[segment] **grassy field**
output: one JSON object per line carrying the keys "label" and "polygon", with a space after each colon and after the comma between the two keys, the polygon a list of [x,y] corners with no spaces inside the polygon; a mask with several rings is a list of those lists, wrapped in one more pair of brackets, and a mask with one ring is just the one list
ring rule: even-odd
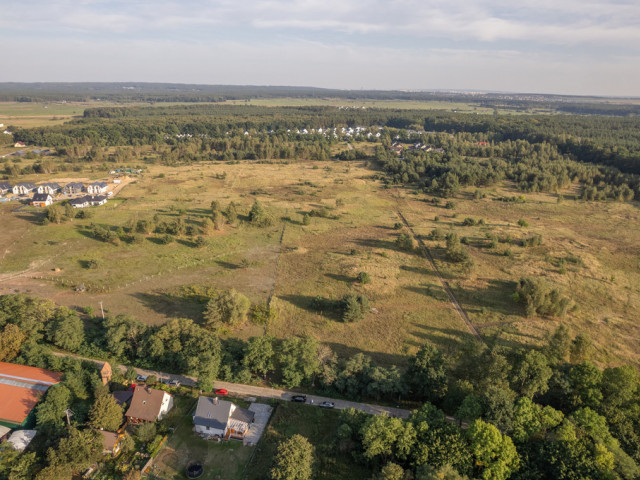
{"label": "grassy field", "polygon": [[[484,191],[486,198],[475,200],[471,190],[464,191],[455,201],[455,210],[426,201],[430,198],[407,189],[386,189],[371,177],[374,172],[362,162],[304,162],[278,165],[245,162],[241,164],[205,163],[179,167],[152,166],[105,206],[92,208],[93,218],[46,226],[39,225],[43,211],[28,206],[16,210],[15,202],[0,208],[0,293],[28,291],[66,305],[98,308],[101,301],[110,314],[130,313],[149,324],[159,324],[174,316],[201,320],[202,306],[184,297],[183,288],[192,285],[236,289],[246,294],[254,304],[263,304],[270,298],[280,315],[266,329],[277,337],[308,334],[345,356],[364,351],[383,364],[404,365],[407,357],[428,340],[452,355],[470,333],[453,309],[441,285],[424,256],[397,250],[394,241],[404,230],[394,230],[401,211],[433,252],[440,269],[483,338],[509,344],[539,344],[561,321],[569,325],[574,333],[589,332],[597,348],[596,359],[607,364],[621,359],[639,364],[638,333],[633,313],[640,308],[639,215],[638,203],[597,203],[574,200],[575,188],[563,192],[565,200],[559,203],[556,195],[529,194],[524,203],[507,203],[498,199],[519,194],[509,183]],[[90,223],[119,227],[132,220],[152,217],[170,221],[181,215],[187,224],[199,225],[209,213],[212,200],[237,203],[241,220],[210,236],[206,248],[195,248],[193,240],[185,236],[166,246],[152,233],[140,244],[121,242],[118,246],[96,240],[89,233]],[[566,290],[578,307],[564,319],[526,318],[522,306],[511,301],[517,281],[524,275],[541,276]],[[312,303],[316,296],[336,301],[349,292],[366,294],[374,310],[362,321],[346,325],[330,313],[314,311]],[[443,242],[425,239],[435,227],[467,237],[469,253],[475,264],[469,272],[457,269],[444,259]],[[246,215],[257,197],[277,219],[272,227],[261,229],[248,225]],[[264,329],[249,323],[228,334],[244,339],[264,333]],[[543,235],[542,246],[522,247],[519,240],[535,234]],[[20,178],[25,181],[69,179],[68,173]],[[490,249],[486,234],[512,238]],[[368,272],[373,282],[361,286],[355,281],[359,272]],[[313,210],[326,212],[304,225],[303,215]],[[484,225],[462,226],[464,218],[484,219]],[[83,283],[89,291],[81,294],[73,289]],[[517,220],[525,219],[530,226],[520,227]],[[93,259],[99,267],[86,268]],[[99,179],[105,172],[93,172]]]}
{"label": "grassy field", "polygon": [[[448,277],[457,297],[483,336],[512,344],[539,343],[546,333],[563,323],[569,326],[574,334],[588,333],[596,345],[596,358],[604,363],[614,363],[620,359],[638,364],[640,360],[638,349],[639,329],[633,313],[640,308],[640,247],[637,241],[640,236],[640,213],[638,203],[586,202],[574,199],[577,189],[568,189],[562,193],[566,200],[559,202],[556,195],[526,194],[524,203],[507,203],[497,200],[503,196],[520,194],[506,185],[502,188],[485,190],[486,198],[475,200],[470,190],[455,200],[456,208],[451,210],[425,202],[420,198],[401,192],[399,202],[406,216],[420,235],[427,236],[435,227],[445,232],[454,231],[469,241],[468,250],[475,264],[469,272],[456,271],[444,257],[444,241],[425,241],[431,248],[440,268]],[[576,309],[563,319],[525,318],[523,307],[511,299],[519,279],[528,275],[540,277],[561,288],[576,304]],[[534,247],[521,247],[520,240],[537,234],[542,236],[542,245]],[[511,236],[511,243],[501,242],[492,249],[486,234],[493,234],[504,240]],[[461,225],[466,217],[485,220],[485,225],[467,227]],[[517,225],[520,218],[529,223],[528,228]],[[508,249],[512,256],[504,255]]]}
{"label": "grassy field", "polygon": [[316,459],[314,467],[314,479],[322,479],[333,480],[346,479],[355,480],[371,478],[372,472],[357,464],[338,452],[334,445],[337,430],[339,426],[339,411],[325,410],[313,406],[290,403],[282,403],[277,406],[260,442],[257,447],[257,451],[247,469],[246,480],[265,480],[269,478],[269,473],[279,443],[295,434],[299,434],[305,437],[315,447]]}

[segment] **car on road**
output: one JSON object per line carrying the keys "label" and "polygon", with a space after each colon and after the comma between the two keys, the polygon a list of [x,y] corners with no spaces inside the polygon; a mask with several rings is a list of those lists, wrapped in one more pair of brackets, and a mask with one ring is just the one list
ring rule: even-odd
{"label": "car on road", "polygon": [[136,377],[136,381],[141,382],[145,382],[149,376],[139,375]]}
{"label": "car on road", "polygon": [[214,392],[216,395],[225,396],[229,393],[227,389],[226,389],[220,388],[222,389],[216,389]]}
{"label": "car on road", "polygon": [[177,380],[171,380],[166,384],[173,387],[179,387],[181,384],[181,382]]}
{"label": "car on road", "polygon": [[291,397],[291,401],[293,402],[306,403],[307,399],[306,395],[294,395]]}
{"label": "car on road", "polygon": [[336,407],[334,402],[326,401],[320,403],[319,402],[318,406],[324,408],[332,408]]}

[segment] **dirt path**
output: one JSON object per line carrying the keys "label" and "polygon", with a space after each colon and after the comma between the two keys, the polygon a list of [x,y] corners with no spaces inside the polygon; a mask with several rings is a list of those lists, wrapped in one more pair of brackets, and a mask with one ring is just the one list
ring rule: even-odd
{"label": "dirt path", "polygon": [[419,236],[418,237],[410,225],[401,211],[398,204],[397,214],[409,231],[420,247],[424,255],[427,259],[441,284],[444,290],[447,294],[454,309],[464,322],[471,333],[480,340],[483,341],[479,333],[473,325],[467,314],[461,306],[450,287],[448,282],[444,279],[435,262],[429,250]]}

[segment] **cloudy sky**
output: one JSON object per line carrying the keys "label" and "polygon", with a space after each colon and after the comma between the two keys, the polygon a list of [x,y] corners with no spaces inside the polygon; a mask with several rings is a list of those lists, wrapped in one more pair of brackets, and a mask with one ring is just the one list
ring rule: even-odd
{"label": "cloudy sky", "polygon": [[136,81],[223,84],[313,86],[352,89],[452,89],[578,94],[623,95],[640,96],[640,0],[234,0],[129,0],[117,1],[81,0],[0,0],[0,43],[4,52],[0,81]]}

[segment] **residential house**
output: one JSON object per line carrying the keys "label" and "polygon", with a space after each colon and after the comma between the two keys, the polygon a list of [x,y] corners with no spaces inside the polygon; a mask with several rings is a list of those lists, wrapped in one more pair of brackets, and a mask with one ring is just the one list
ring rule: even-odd
{"label": "residential house", "polygon": [[68,194],[75,194],[82,193],[85,189],[84,185],[81,183],[77,182],[73,182],[68,184],[63,188],[63,193]]}
{"label": "residential house", "polygon": [[11,427],[25,427],[30,421],[30,413],[49,387],[60,382],[62,378],[62,374],[43,369],[4,362],[0,362],[0,424]]}
{"label": "residential house", "polygon": [[90,205],[95,206],[97,206],[102,205],[107,203],[107,197],[102,195],[99,195],[95,196],[88,196]]}
{"label": "residential house", "polygon": [[111,455],[116,456],[120,451],[121,447],[120,442],[124,436],[124,432],[120,433],[100,430],[99,431],[103,439],[103,455]]}
{"label": "residential house", "polygon": [[3,195],[11,191],[12,191],[13,187],[8,183],[4,182],[0,182],[0,194]]}
{"label": "residential house", "polygon": [[90,206],[89,196],[84,196],[77,198],[73,199],[69,202],[73,208],[85,208]]}
{"label": "residential house", "polygon": [[129,423],[135,423],[154,422],[161,419],[173,406],[173,396],[164,391],[150,388],[146,386],[136,386],[131,400],[131,404],[125,415]]}
{"label": "residential house", "polygon": [[87,192],[90,194],[98,194],[105,193],[108,187],[107,183],[103,182],[97,182],[93,183],[87,187]]}
{"label": "residential house", "polygon": [[116,391],[112,392],[112,395],[116,401],[117,404],[124,407],[128,407],[130,403],[131,399],[133,395],[133,390],[125,390],[123,391]]}
{"label": "residential house", "polygon": [[112,370],[110,364],[106,361],[101,368],[100,370],[100,374],[103,385],[109,385],[107,384],[111,381],[112,375]]}
{"label": "residential house", "polygon": [[206,437],[214,437],[226,439],[232,438],[242,440],[249,429],[254,420],[255,415],[252,411],[239,407],[228,401],[220,400],[216,397],[214,398],[201,396],[198,400],[196,410],[193,416],[194,428],[196,432]]}
{"label": "residential house", "polygon": [[19,452],[23,452],[31,442],[36,435],[37,434],[37,430],[18,430],[11,435],[7,441],[12,444],[13,448],[19,451]]}
{"label": "residential house", "polygon": [[46,183],[39,185],[37,188],[37,192],[41,194],[43,193],[47,193],[48,194],[53,195],[60,191],[61,188],[59,184],[55,183]]}
{"label": "residential house", "polygon": [[32,193],[37,188],[35,184],[29,183],[22,183],[15,185],[12,190],[14,194],[19,195],[26,195]]}
{"label": "residential house", "polygon": [[23,142],[19,141],[14,144],[15,149],[16,148],[19,148],[24,147],[27,145]]}
{"label": "residential house", "polygon": [[41,207],[46,207],[52,204],[53,202],[52,196],[48,193],[35,193],[30,203],[32,206]]}

